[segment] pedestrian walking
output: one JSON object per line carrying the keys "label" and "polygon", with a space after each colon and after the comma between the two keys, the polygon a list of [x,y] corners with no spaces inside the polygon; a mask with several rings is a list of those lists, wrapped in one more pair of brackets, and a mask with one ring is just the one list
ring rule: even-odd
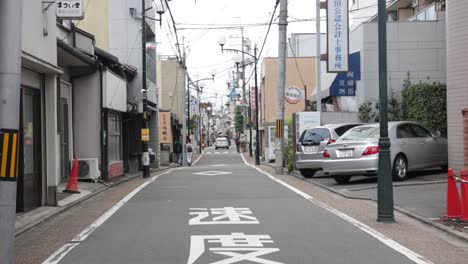
{"label": "pedestrian walking", "polygon": [[191,166],[192,164],[193,145],[192,144],[190,139],[188,139],[186,144],[186,148],[187,154],[186,152],[187,162],[188,166]]}
{"label": "pedestrian walking", "polygon": [[182,146],[179,140],[178,140],[175,142],[174,151],[176,153],[177,161],[176,161],[179,166],[180,166],[184,165],[182,163]]}
{"label": "pedestrian walking", "polygon": [[245,137],[242,133],[241,135],[240,141],[241,147],[241,151],[244,152],[245,152],[245,149],[246,141]]}

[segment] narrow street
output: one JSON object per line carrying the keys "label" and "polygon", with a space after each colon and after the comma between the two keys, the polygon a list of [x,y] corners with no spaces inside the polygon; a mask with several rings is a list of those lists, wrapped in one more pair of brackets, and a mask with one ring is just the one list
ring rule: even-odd
{"label": "narrow street", "polygon": [[232,147],[229,151],[207,149],[201,159],[191,167],[174,170],[160,176],[138,192],[134,191],[129,195],[136,194],[127,202],[119,202],[91,225],[51,256],[45,263],[236,263],[427,263],[408,249],[398,251],[394,241],[385,241],[385,237],[377,232],[364,232],[365,227],[360,227],[316,205],[289,189],[244,163],[242,157]]}

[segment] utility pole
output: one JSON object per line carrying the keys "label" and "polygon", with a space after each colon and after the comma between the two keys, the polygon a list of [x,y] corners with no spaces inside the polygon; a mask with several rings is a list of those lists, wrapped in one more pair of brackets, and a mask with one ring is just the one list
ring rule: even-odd
{"label": "utility pole", "polygon": [[[143,174],[143,178],[150,178],[150,162],[148,150],[149,131],[148,120],[147,94],[148,90],[147,91],[146,74],[146,31],[145,8],[146,10],[145,4],[145,0],[141,0],[142,10],[142,25],[141,23],[142,31],[142,40],[141,38],[142,46],[142,80],[143,102],[143,116],[142,137],[142,156]],[[147,133],[147,138],[143,138],[143,133]]]}
{"label": "utility pole", "polygon": [[[321,41],[320,14],[321,2],[320,0],[316,0],[316,85],[317,107],[317,111],[321,113],[321,111],[322,113],[321,94]],[[321,114],[320,115],[319,124],[321,124]],[[306,97],[307,99],[307,95],[306,93]]]}
{"label": "utility pole", "polygon": [[[185,93],[184,89],[187,88],[187,112],[182,110],[183,114],[182,121],[183,125],[182,132],[182,138],[188,136],[189,130],[188,126],[189,122],[189,116],[190,118],[189,111],[189,106],[190,102],[189,97],[190,96],[188,83],[187,80],[186,56],[185,47],[185,37],[183,37],[182,42],[183,54],[183,58],[181,58],[181,61],[184,78],[183,79],[182,93],[181,94],[183,99],[182,108],[183,110],[185,107]],[[186,154],[186,144],[182,144],[183,153],[182,158],[182,164],[187,166],[186,162],[186,158],[184,154],[185,152]],[[187,118],[186,116],[187,113]]]}
{"label": "utility pole", "polygon": [[[242,43],[241,47],[242,65],[242,91],[243,95],[242,102],[242,112],[244,117],[247,117],[247,105],[246,96],[245,77],[245,68],[244,39],[244,29],[241,24],[240,29],[241,27],[241,39]],[[247,121],[246,123],[244,119],[243,126],[243,131],[244,135],[246,134],[247,126]]]}
{"label": "utility pole", "polygon": [[380,108],[380,128],[379,149],[378,172],[378,222],[390,223],[394,223],[393,196],[393,185],[391,172],[390,151],[390,141],[388,137],[388,115],[387,110],[388,106],[387,83],[387,59],[386,36],[386,0],[378,0],[378,51],[379,73],[379,86]]}
{"label": "utility pole", "polygon": [[254,68],[254,75],[255,81],[254,79],[255,89],[255,103],[256,121],[255,119],[256,125],[256,138],[255,159],[255,163],[256,165],[260,165],[260,157],[259,159],[260,153],[260,145],[259,124],[259,113],[258,104],[259,96],[258,92],[257,73],[257,65],[258,61],[257,52],[257,45],[255,45],[254,50],[255,63]]}
{"label": "utility pole", "polygon": [[[18,136],[20,105],[21,59],[22,1],[14,0],[2,0],[0,3],[0,34],[2,37],[0,41],[0,139],[2,144],[9,144],[7,141],[11,142],[11,149],[18,149]],[[11,169],[17,167],[17,155],[12,154],[11,151],[7,151],[3,150],[0,154],[0,184],[0,232],[2,238],[0,240],[0,263],[10,264],[14,262],[14,249],[16,210],[17,170]],[[7,166],[11,170],[6,170]],[[3,165],[9,163],[10,165]]]}
{"label": "utility pole", "polygon": [[280,0],[279,29],[278,54],[278,69],[277,92],[277,103],[276,116],[277,114],[276,123],[276,140],[275,163],[275,171],[278,175],[283,173],[283,164],[284,142],[284,106],[285,76],[286,56],[285,58],[286,50],[287,24],[287,0]]}

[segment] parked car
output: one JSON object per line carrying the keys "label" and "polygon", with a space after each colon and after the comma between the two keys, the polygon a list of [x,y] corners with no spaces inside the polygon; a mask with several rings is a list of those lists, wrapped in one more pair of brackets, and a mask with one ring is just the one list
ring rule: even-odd
{"label": "parked car", "polygon": [[[406,179],[409,171],[413,171],[427,168],[440,167],[445,171],[448,165],[447,140],[441,137],[439,132],[432,134],[423,126],[414,122],[400,121],[398,122],[389,122],[388,128],[388,132],[390,140],[390,155],[392,167],[392,175],[395,180],[401,181]],[[373,176],[377,175],[378,169],[378,159],[379,149],[378,142],[380,135],[380,129],[379,124],[368,124],[353,128],[340,137],[335,143],[328,145],[323,153],[324,160],[323,165],[323,170],[326,175],[332,175],[337,183],[347,183],[353,175],[358,175]]]}
{"label": "parked car", "polygon": [[352,128],[362,124],[356,123],[345,123],[341,124],[332,124],[314,127],[315,128],[306,129],[301,135],[296,145],[295,160],[295,167],[305,177],[312,177],[317,171],[322,169],[323,151],[328,144],[332,143],[347,131]]}
{"label": "parked car", "polygon": [[219,148],[224,148],[229,149],[229,143],[227,139],[228,138],[222,137],[218,138],[217,137],[215,144],[215,149],[217,150]]}

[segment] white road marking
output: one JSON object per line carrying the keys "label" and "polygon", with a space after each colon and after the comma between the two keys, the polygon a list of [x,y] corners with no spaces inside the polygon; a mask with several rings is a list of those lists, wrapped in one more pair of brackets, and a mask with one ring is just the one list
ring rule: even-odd
{"label": "white road marking", "polygon": [[328,205],[317,200],[311,196],[288,184],[280,180],[268,173],[259,168],[248,163],[242,154],[241,156],[243,160],[246,165],[251,167],[273,180],[298,194],[309,201],[322,208],[332,213],[353,225],[366,233],[370,235],[391,248],[403,255],[414,262],[418,264],[434,264],[431,261],[411,250],[407,248],[374,229],[338,210]]}
{"label": "white road marking", "polygon": [[63,258],[75,247],[81,242],[83,242],[87,237],[107,220],[119,209],[124,205],[134,196],[145,187],[154,181],[159,177],[166,174],[179,169],[172,169],[152,177],[143,183],[127,195],[111,208],[102,215],[90,225],[86,228],[80,233],[70,241],[74,243],[68,243],[63,246],[41,264],[54,264],[59,262]]}
{"label": "white road marking", "polygon": [[48,264],[54,264],[59,263],[59,261],[65,257],[72,249],[78,245],[80,244],[78,243],[67,243],[58,250],[47,259],[43,262],[43,264],[47,263]]}
{"label": "white road marking", "polygon": [[220,167],[228,165],[226,164],[216,164],[212,165],[209,166],[213,167]]}
{"label": "white road marking", "polygon": [[214,176],[219,175],[232,174],[232,172],[218,171],[208,171],[204,172],[193,173],[191,174],[199,175]]}

